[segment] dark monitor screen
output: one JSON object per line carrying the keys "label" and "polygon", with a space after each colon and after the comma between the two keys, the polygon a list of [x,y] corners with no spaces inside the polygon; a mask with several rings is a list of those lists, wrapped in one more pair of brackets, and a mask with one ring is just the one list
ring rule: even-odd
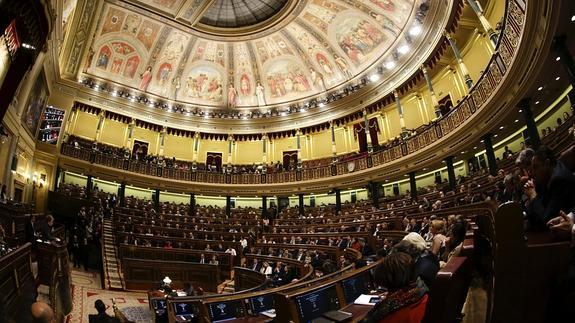
{"label": "dark monitor screen", "polygon": [[164,299],[153,299],[152,302],[153,302],[153,306],[155,310],[162,310],[166,309],[167,303],[168,302]]}
{"label": "dark monitor screen", "polygon": [[272,293],[267,295],[263,295],[256,297],[250,298],[249,301],[251,309],[254,314],[257,314],[274,308],[274,302]]}
{"label": "dark monitor screen", "polygon": [[345,299],[348,304],[352,303],[362,294],[369,294],[369,288],[367,278],[365,275],[360,275],[342,281],[342,286],[344,294]]}
{"label": "dark monitor screen", "polygon": [[194,313],[192,305],[188,303],[173,303],[175,315],[193,315]]}
{"label": "dark monitor screen", "polygon": [[231,301],[214,303],[208,304],[209,311],[212,321],[218,321],[230,319],[243,316],[242,309],[242,304],[240,299],[236,301]]}
{"label": "dark monitor screen", "polygon": [[296,304],[301,322],[309,322],[316,318],[320,317],[323,313],[334,310],[339,310],[340,306],[335,285],[330,285],[330,286],[296,297]]}

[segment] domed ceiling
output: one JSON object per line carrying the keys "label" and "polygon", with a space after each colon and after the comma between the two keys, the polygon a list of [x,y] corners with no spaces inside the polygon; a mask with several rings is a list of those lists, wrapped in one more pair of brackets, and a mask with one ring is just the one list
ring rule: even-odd
{"label": "domed ceiling", "polygon": [[[201,107],[242,108],[283,105],[324,95],[328,92],[345,87],[347,82],[382,66],[393,69],[398,56],[411,52],[410,47],[423,26],[427,28],[434,23],[425,17],[434,0],[221,0],[203,1],[169,0],[125,1],[113,0],[105,2],[83,71],[86,77],[108,81],[119,89],[123,87],[134,92],[140,91],[167,100]],[[436,14],[433,21],[444,21],[450,10]],[[452,2],[443,0],[441,5],[445,7]],[[419,55],[416,65],[426,58]],[[426,47],[434,47],[436,43],[430,43]]]}

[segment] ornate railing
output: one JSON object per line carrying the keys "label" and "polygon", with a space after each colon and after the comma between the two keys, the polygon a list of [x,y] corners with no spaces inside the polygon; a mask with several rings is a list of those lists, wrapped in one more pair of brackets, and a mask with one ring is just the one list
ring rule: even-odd
{"label": "ornate railing", "polygon": [[503,26],[495,52],[492,56],[484,72],[470,91],[454,108],[451,112],[440,119],[430,124],[414,135],[406,139],[401,140],[374,153],[349,161],[336,162],[330,165],[283,172],[271,172],[266,174],[230,173],[221,173],[175,169],[144,163],[138,161],[105,154],[85,148],[77,148],[63,143],[61,153],[64,155],[102,165],[131,172],[170,179],[198,182],[230,184],[248,184],[281,183],[313,180],[346,174],[385,164],[421,150],[451,133],[484,107],[490,96],[492,96],[508,71],[517,50],[525,21],[525,2],[521,0],[508,0]]}

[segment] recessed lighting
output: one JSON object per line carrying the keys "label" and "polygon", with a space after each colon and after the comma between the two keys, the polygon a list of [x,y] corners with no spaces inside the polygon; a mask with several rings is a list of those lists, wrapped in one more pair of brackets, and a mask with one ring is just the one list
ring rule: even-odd
{"label": "recessed lighting", "polygon": [[482,143],[485,141],[483,140],[479,141]]}
{"label": "recessed lighting", "polygon": [[543,88],[543,86],[541,86],[536,90],[541,91]]}
{"label": "recessed lighting", "polygon": [[398,48],[398,52],[402,54],[406,54],[409,50],[410,49],[408,45],[403,45]]}
{"label": "recessed lighting", "polygon": [[369,81],[375,82],[379,80],[379,75],[377,74],[372,74],[373,75],[370,75],[369,79],[371,80]]}
{"label": "recessed lighting", "polygon": [[281,112],[280,115],[282,116],[286,116],[287,115],[286,112]]}
{"label": "recessed lighting", "polygon": [[516,118],[515,123],[518,123],[520,121],[517,119]]}
{"label": "recessed lighting", "polygon": [[[421,33],[422,29],[420,25],[416,25],[412,27],[409,32],[410,35],[415,36],[419,35]],[[573,17],[572,20],[573,22]]]}
{"label": "recessed lighting", "polygon": [[209,115],[206,113],[204,116],[205,119],[209,119]]}
{"label": "recessed lighting", "polygon": [[477,146],[474,146],[473,148],[474,150],[477,149]]}
{"label": "recessed lighting", "polygon": [[[324,102],[320,102],[318,105],[319,108],[320,106],[320,108],[325,106],[325,103]],[[371,77],[370,78],[371,80]]]}
{"label": "recessed lighting", "polygon": [[[536,101],[535,104],[536,105],[540,104],[540,101]],[[521,111],[520,110],[520,112],[521,112]]]}
{"label": "recessed lighting", "polygon": [[574,14],[571,18],[571,22],[575,22],[575,16]]}
{"label": "recessed lighting", "polygon": [[558,55],[556,58],[556,61],[560,61],[561,59],[560,55],[559,57]]}
{"label": "recessed lighting", "polygon": [[385,63],[385,67],[388,69],[393,69],[396,65],[397,64],[393,61],[388,61],[390,62]]}
{"label": "recessed lighting", "polygon": [[495,138],[499,135],[495,134],[494,137]]}
{"label": "recessed lighting", "polygon": [[504,126],[500,126],[499,130],[500,128],[500,130],[504,129]]}
{"label": "recessed lighting", "polygon": [[521,109],[517,112],[522,113],[523,110]]}
{"label": "recessed lighting", "polygon": [[556,79],[554,80],[559,81],[560,79],[560,77],[556,77]]}
{"label": "recessed lighting", "polygon": [[462,151],[461,154],[464,154],[465,152],[466,151]]}

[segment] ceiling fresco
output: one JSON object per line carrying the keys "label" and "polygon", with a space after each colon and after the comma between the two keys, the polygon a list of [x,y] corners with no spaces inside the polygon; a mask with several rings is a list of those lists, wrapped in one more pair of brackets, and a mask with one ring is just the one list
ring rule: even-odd
{"label": "ceiling fresco", "polygon": [[[422,0],[305,0],[305,5],[290,22],[277,31],[245,41],[235,41],[227,36],[217,39],[192,32],[174,20],[178,12],[187,12],[186,4],[192,6],[195,1],[173,0],[148,0],[144,1],[111,1],[105,3],[87,56],[83,71],[86,76],[106,80],[115,84],[163,98],[193,105],[234,108],[278,105],[317,96],[336,88],[345,86],[346,82],[367,71],[389,55],[396,55],[396,48],[409,41],[408,29],[417,19],[421,24],[425,18],[420,9]],[[225,12],[229,15],[225,24],[245,23],[250,10],[274,15],[272,8],[262,9],[265,1],[251,1],[252,7],[246,6],[233,17],[229,13],[230,1],[216,0],[201,19],[207,21]],[[270,1],[279,7],[287,1]],[[265,18],[253,16],[256,24]],[[168,19],[165,15],[173,15],[174,19]]]}

